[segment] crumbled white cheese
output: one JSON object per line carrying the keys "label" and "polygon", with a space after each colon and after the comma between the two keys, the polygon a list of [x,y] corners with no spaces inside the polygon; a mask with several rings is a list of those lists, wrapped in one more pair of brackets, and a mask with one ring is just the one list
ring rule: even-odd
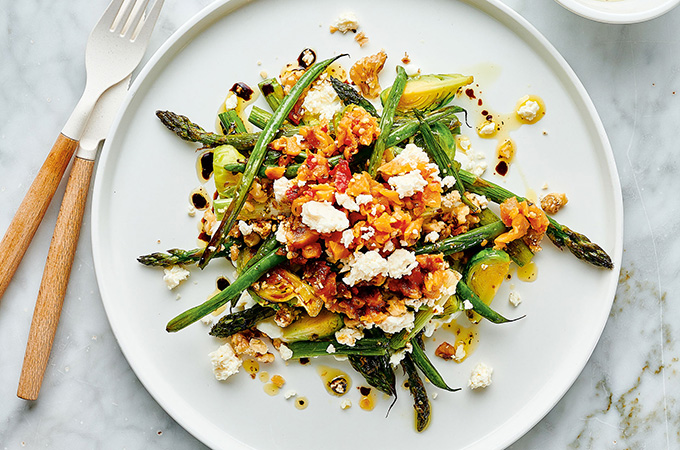
{"label": "crumbled white cheese", "polygon": [[316,117],[322,121],[331,121],[336,113],[342,110],[343,104],[328,79],[316,84],[308,91],[304,99],[302,106],[306,112]]}
{"label": "crumbled white cheese", "polygon": [[459,140],[458,138],[458,143],[461,149],[465,152],[467,152],[471,147],[471,143],[470,139],[466,136],[460,136]]}
{"label": "crumbled white cheese", "polygon": [[431,397],[434,401],[438,396],[438,393],[437,392],[433,392]]}
{"label": "crumbled white cheese", "polygon": [[288,360],[292,358],[293,354],[292,350],[289,347],[282,343],[279,347],[278,351],[281,357],[284,361]]}
{"label": "crumbled white cheese", "polygon": [[218,380],[225,380],[230,376],[237,373],[242,364],[242,360],[237,356],[229,343],[226,343],[221,346],[215,351],[209,354],[215,377]]}
{"label": "crumbled white cheese", "polygon": [[479,134],[485,136],[489,136],[493,135],[496,131],[496,123],[492,121],[487,121],[484,125],[479,128]]}
{"label": "crumbled white cheese", "polygon": [[214,323],[214,316],[211,314],[207,314],[207,315],[201,318],[200,321],[202,323],[207,326],[212,326]]}
{"label": "crumbled white cheese", "polygon": [[419,164],[429,164],[430,162],[428,155],[421,148],[414,144],[407,144],[405,148],[392,162],[397,161],[402,166],[406,167],[408,171],[416,170]]}
{"label": "crumbled white cheese", "polygon": [[276,323],[272,318],[271,318],[258,322],[256,326],[257,330],[261,332],[267,336],[271,339],[280,339],[283,335],[282,329]]}
{"label": "crumbled white cheese", "polygon": [[341,344],[346,345],[352,347],[356,345],[356,341],[362,339],[364,335],[363,331],[356,328],[348,327],[343,327],[343,328],[335,332],[335,339]]}
{"label": "crumbled white cheese", "polygon": [[447,176],[442,179],[441,184],[443,189],[452,188],[455,184],[455,178],[452,176]]}
{"label": "crumbled white cheese", "polygon": [[249,224],[242,220],[239,220],[238,224],[238,228],[242,235],[246,236],[252,233],[254,228],[253,225]]}
{"label": "crumbled white cheese", "polygon": [[331,354],[336,352],[336,350],[333,344],[331,342],[326,349],[326,353],[327,353]]}
{"label": "crumbled white cheese", "polygon": [[335,200],[338,205],[345,208],[349,211],[359,211],[360,209],[359,205],[348,195],[344,193],[339,193],[339,192],[335,194]]}
{"label": "crumbled white cheese", "polygon": [[386,242],[383,247],[383,250],[387,252],[391,252],[394,251],[395,247],[393,242],[391,241],[393,240],[390,240]]}
{"label": "crumbled white cheese", "polygon": [[412,329],[414,325],[414,314],[408,310],[407,312],[399,316],[389,316],[381,322],[376,325],[384,331],[384,332],[393,334],[405,329],[408,331]]}
{"label": "crumbled white cheese", "polygon": [[333,26],[339,31],[344,34],[348,32],[356,32],[359,26],[357,18],[354,13],[350,12],[345,12],[340,15],[335,21]]}
{"label": "crumbled white cheese", "polygon": [[509,301],[512,305],[516,307],[520,304],[522,300],[520,295],[516,292],[511,292],[509,295]]}
{"label": "crumbled white cheese", "polygon": [[293,186],[293,181],[288,179],[284,177],[282,177],[274,181],[273,186],[273,190],[275,197],[276,202],[283,202],[287,201],[286,193],[289,188]]}
{"label": "crumbled white cheese", "polygon": [[351,400],[347,399],[344,399],[340,404],[341,409],[345,410],[351,407],[352,405],[352,404]]}
{"label": "crumbled white cheese", "polygon": [[466,310],[471,310],[474,308],[472,303],[468,300],[464,300],[463,303],[463,309]]}
{"label": "crumbled white cheese", "polygon": [[358,205],[361,205],[366,204],[372,201],[373,199],[372,195],[368,194],[361,194],[357,196],[355,200]]}
{"label": "crumbled white cheese", "polygon": [[387,259],[389,276],[392,278],[398,279],[402,277],[411,274],[414,268],[419,266],[414,253],[404,249],[396,249]]}
{"label": "crumbled white cheese", "polygon": [[343,231],[341,238],[340,243],[347,248],[349,248],[352,244],[354,240],[354,236],[353,231],[352,229],[348,229]]}
{"label": "crumbled white cheese", "polygon": [[468,192],[468,193],[465,194],[468,199],[475,205],[481,209],[486,209],[488,206],[489,201],[486,197],[486,196]]}
{"label": "crumbled white cheese", "polygon": [[456,319],[460,314],[460,312],[456,312],[443,318],[439,319],[432,319],[424,326],[423,332],[426,337],[431,337],[435,331],[444,325],[450,323]]}
{"label": "crumbled white cheese", "polygon": [[[305,180],[298,180],[297,182],[297,186],[300,187],[302,187],[306,185],[307,183],[307,181]],[[302,137],[300,136],[300,140],[302,140]],[[296,137],[299,136],[299,135],[296,135]]]}
{"label": "crumbled white cheese", "polygon": [[398,193],[400,198],[409,197],[418,192],[422,192],[424,188],[428,183],[423,177],[420,171],[416,169],[406,174],[402,175],[393,176],[389,178],[388,182],[393,189]]}
{"label": "crumbled white cheese", "polygon": [[241,311],[250,308],[256,304],[255,300],[252,297],[247,291],[243,291],[240,296],[234,308],[237,311]]}
{"label": "crumbled white cheese", "polygon": [[298,396],[297,395],[296,391],[292,390],[289,390],[284,393],[284,398],[287,400],[296,396]]}
{"label": "crumbled white cheese", "polygon": [[238,98],[236,94],[231,93],[226,99],[225,102],[225,109],[227,110],[231,110],[235,109],[238,105]]}
{"label": "crumbled white cheese", "polygon": [[352,286],[361,281],[369,281],[378,275],[388,275],[389,271],[388,261],[381,256],[378,251],[373,250],[365,253],[356,252],[353,256],[353,260],[350,264],[350,272],[343,280],[347,285]]}
{"label": "crumbled white cheese", "polygon": [[438,240],[440,236],[438,232],[434,231],[432,231],[425,236],[424,241],[427,242],[433,243],[437,241]]}
{"label": "crumbled white cheese", "polygon": [[170,291],[179,285],[179,284],[190,276],[190,272],[182,267],[178,265],[174,265],[164,269],[164,273],[163,280]]}
{"label": "crumbled white cheese", "polygon": [[360,230],[362,233],[361,238],[365,240],[368,240],[375,235],[375,230],[373,227],[369,226],[367,227],[361,227]]}
{"label": "crumbled white cheese", "polygon": [[536,117],[540,109],[540,105],[535,101],[529,100],[520,107],[517,112],[519,116],[523,119],[527,121],[533,121]]}
{"label": "crumbled white cheese", "polygon": [[193,205],[189,205],[187,213],[190,217],[194,217],[196,214],[196,209]]}
{"label": "crumbled white cheese", "polygon": [[413,63],[409,63],[409,64],[402,65],[405,71],[408,76],[413,76],[417,75],[421,72],[421,68]]}
{"label": "crumbled white cheese", "polygon": [[284,222],[280,222],[277,227],[275,234],[275,237],[278,242],[285,244],[287,243],[286,231],[285,227]]}
{"label": "crumbled white cheese", "polygon": [[454,160],[460,163],[462,169],[477,176],[481,176],[486,170],[488,166],[485,155],[480,152],[474,152],[473,150],[469,150],[467,154],[462,152],[457,152]]}
{"label": "crumbled white cheese", "polygon": [[349,227],[349,221],[346,216],[345,213],[333,207],[332,204],[326,201],[322,202],[314,201],[308,201],[302,205],[302,223],[308,226],[312,229],[322,234],[331,233],[335,231],[343,231]]}
{"label": "crumbled white cheese", "polygon": [[406,347],[391,354],[389,361],[392,366],[398,366],[400,362],[404,359],[407,353],[411,353],[413,348],[411,343],[406,343]]}
{"label": "crumbled white cheese", "polygon": [[548,190],[549,188],[549,186],[547,182],[545,183],[544,183],[541,189],[544,190]]}
{"label": "crumbled white cheese", "polygon": [[468,381],[468,385],[471,389],[484,388],[489,386],[492,382],[492,377],[493,369],[485,364],[480,362],[473,370]]}

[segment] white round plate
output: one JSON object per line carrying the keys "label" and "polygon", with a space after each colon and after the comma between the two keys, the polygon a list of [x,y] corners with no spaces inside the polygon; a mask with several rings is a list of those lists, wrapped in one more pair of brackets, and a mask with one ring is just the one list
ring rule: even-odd
{"label": "white round plate", "polygon": [[668,12],[680,4],[680,0],[555,0],[559,4],[572,12],[585,18],[600,22],[614,24],[627,24],[643,22],[656,18]]}
{"label": "white round plate", "polygon": [[[506,447],[535,425],[560,399],[584,367],[605,325],[614,295],[622,249],[622,203],[617,173],[604,129],[581,83],[553,47],[521,17],[497,1],[410,0],[338,2],[297,0],[231,1],[213,4],[187,23],[163,46],[137,78],[102,153],[94,187],[92,236],[97,277],[108,317],[124,354],[142,383],[167,412],[197,438],[213,448],[300,449],[382,448],[409,449],[443,445],[451,449],[490,449]],[[240,80],[256,85],[263,70],[274,76],[305,47],[313,47],[321,59],[347,51],[354,60],[384,48],[390,56],[382,76],[382,86],[389,86],[405,51],[424,73],[467,73],[477,75],[487,107],[510,113],[521,96],[535,94],[544,98],[548,113],[537,125],[523,127],[512,134],[518,145],[516,160],[506,180],[486,175],[522,195],[548,183],[551,190],[568,193],[569,203],[556,219],[600,243],[612,256],[616,270],[599,270],[555,249],[546,239],[543,251],[535,257],[540,273],[533,284],[512,279],[524,302],[516,309],[507,302],[507,285],[493,305],[510,318],[526,314],[522,321],[504,325],[481,324],[479,348],[461,364],[435,358],[434,362],[450,385],[464,387],[459,393],[440,392],[432,403],[433,415],[429,429],[420,434],[414,432],[412,402],[407,391],[399,388],[399,400],[386,419],[390,400],[379,397],[375,411],[365,412],[358,407],[360,375],[352,375],[354,386],[347,395],[354,407],[341,411],[339,398],[328,396],[315,369],[293,362],[261,368],[287,379],[282,392],[293,390],[310,401],[306,410],[297,410],[291,400],[265,394],[262,383],[242,372],[221,383],[214,379],[207,355],[220,345],[200,322],[174,335],[164,332],[168,319],[206,299],[213,291],[216,277],[227,268],[225,261],[215,261],[204,272],[193,268],[191,278],[173,291],[166,290],[160,270],[138,265],[136,256],[175,247],[194,248],[197,218],[187,216],[189,192],[197,186],[194,145],[183,142],[163,127],[153,113],[158,109],[173,110],[211,128],[218,107],[233,83]],[[371,42],[361,49],[351,35],[329,34],[328,26],[345,11],[353,11]],[[492,386],[473,392],[465,386],[473,366],[482,361],[494,368]],[[495,142],[473,138],[473,145],[493,162]],[[314,361],[352,371],[346,363],[330,358]],[[448,336],[442,331],[432,348]]]}

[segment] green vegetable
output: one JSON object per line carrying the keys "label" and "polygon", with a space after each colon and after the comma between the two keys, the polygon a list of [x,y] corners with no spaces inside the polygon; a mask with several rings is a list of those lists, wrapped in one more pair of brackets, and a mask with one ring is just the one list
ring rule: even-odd
{"label": "green vegetable", "polygon": [[420,130],[425,142],[426,151],[435,162],[439,168],[442,178],[449,176],[453,176],[455,180],[455,187],[460,194],[462,202],[468,206],[473,213],[478,212],[479,208],[472,203],[465,195],[465,191],[456,166],[451,158],[449,158],[448,154],[442,146],[440,141],[436,139],[429,126],[423,119],[419,111],[413,111],[420,122]]}
{"label": "green vegetable", "polygon": [[427,307],[422,307],[415,313],[414,324],[413,328],[408,332],[405,328],[391,338],[390,343],[390,347],[395,350],[404,348],[409,341],[416,336],[435,315],[433,309],[426,306]]}
{"label": "green vegetable", "polygon": [[[386,353],[379,356],[375,356],[363,354],[357,355],[349,355],[349,361],[352,367],[363,376],[369,385],[391,396],[397,397],[396,382],[396,378],[389,361],[389,355]],[[356,343],[358,344],[364,340],[369,338],[363,338]]]}
{"label": "green vegetable", "polygon": [[[522,267],[531,261],[534,255],[530,248],[526,244],[523,240],[518,239],[508,243],[504,250],[518,266]],[[494,212],[487,208],[481,211],[478,216],[480,220],[479,225],[485,225],[499,221],[500,219]]]}
{"label": "green vegetable", "polygon": [[231,197],[227,190],[237,185],[241,179],[241,175],[233,173],[223,168],[228,164],[238,163],[246,160],[246,158],[236,150],[236,148],[230,145],[222,145],[214,149],[213,156],[213,168],[215,185],[219,195]]}
{"label": "green vegetable", "polygon": [[267,122],[272,118],[272,114],[262,109],[257,106],[253,106],[251,110],[250,114],[248,118],[248,121],[257,127],[261,129],[265,127]]}
{"label": "green vegetable", "polygon": [[456,293],[461,301],[468,300],[473,306],[472,310],[481,316],[490,321],[497,324],[504,323],[513,322],[524,317],[524,316],[514,319],[508,319],[496,312],[479,298],[466,283],[462,281],[458,281]]}
{"label": "green vegetable", "polygon": [[284,99],[284,92],[282,87],[275,78],[269,78],[260,82],[258,86],[268,104],[273,111],[277,111],[276,110]]}
{"label": "green vegetable", "polygon": [[199,262],[199,267],[204,268],[224,239],[224,235],[230,231],[238,216],[247,198],[248,193],[265,157],[268,145],[274,138],[279,128],[303,92],[332,62],[345,55],[343,54],[313,65],[304,73],[281,103],[259,137],[255,146],[248,159],[241,182],[234,197],[234,201],[230,204],[217,230],[213,233],[211,240]]}
{"label": "green vegetable", "polygon": [[[610,257],[600,246],[592,242],[584,235],[574,231],[560,224],[550,216],[548,217],[550,224],[546,233],[551,240],[558,248],[562,249],[566,248],[577,258],[596,266],[611,269],[614,267]],[[481,195],[485,195],[489,199],[499,204],[511,197],[515,197],[520,201],[527,200],[495,184],[480,178],[464,170],[460,170],[461,179],[466,186],[468,191]]]}
{"label": "green vegetable", "polygon": [[219,114],[218,115],[219,120],[225,135],[229,134],[240,133],[246,133],[247,131],[243,122],[236,111],[232,109]]}
{"label": "green vegetable", "polygon": [[506,231],[506,227],[501,221],[497,221],[488,225],[476,228],[462,234],[443,239],[431,244],[421,245],[414,249],[415,255],[437,253],[441,253],[448,255],[469,249],[482,244],[486,241],[490,242],[502,233]]}
{"label": "green vegetable", "polygon": [[341,316],[324,309],[321,313],[314,317],[305,315],[288,326],[282,329],[283,334],[281,340],[285,342],[308,341],[314,341],[333,336],[335,332],[342,328],[343,324],[343,320]]}
{"label": "green vegetable", "polygon": [[429,425],[431,417],[431,405],[424,385],[420,377],[417,372],[416,367],[410,354],[406,354],[401,364],[408,377],[408,385],[410,393],[414,399],[415,421],[416,430],[420,432],[424,431]]}
{"label": "green vegetable", "polygon": [[[410,116],[399,116],[395,118],[392,130],[386,141],[386,148],[390,148],[403,141],[415,135],[419,129],[419,122],[417,118]],[[449,124],[459,124],[458,120],[455,114],[466,111],[458,106],[448,106],[437,110],[426,113],[424,117],[425,122],[431,125],[436,123]]]}
{"label": "green vegetable", "polygon": [[340,344],[335,340],[299,341],[285,344],[294,352],[292,358],[296,359],[313,357],[318,356],[329,355],[328,350],[329,345],[333,345],[334,350],[333,355],[346,355],[351,358],[357,355],[369,355],[379,357],[387,353],[387,341],[383,338],[364,338],[359,341],[352,347]]}
{"label": "green vegetable", "polygon": [[210,335],[221,338],[227,338],[237,333],[251,328],[257,325],[261,321],[274,315],[276,312],[273,308],[265,307],[259,305],[255,305],[248,309],[230,314],[221,318],[211,329],[209,333]]}
{"label": "green vegetable", "polygon": [[[485,304],[490,305],[497,292],[508,273],[511,260],[507,253],[501,250],[485,249],[480,251],[471,258],[466,267],[463,278],[469,287]],[[478,315],[473,314],[471,321],[477,323],[482,319]]]}
{"label": "green vegetable", "polygon": [[[458,89],[473,82],[473,77],[456,74],[433,74],[429,75],[416,75],[408,78],[397,107],[398,111],[403,112],[415,110],[432,110],[444,105],[452,99]],[[384,90],[380,96],[383,106],[387,104],[389,96],[394,86]]]}
{"label": "green vegetable", "polygon": [[[167,250],[167,253],[156,252],[146,255],[139,256],[137,259],[141,264],[148,266],[168,266],[192,263],[198,261],[203,252],[203,248],[198,248],[190,250],[184,250],[176,248]],[[224,257],[228,256],[230,248],[235,243],[235,240],[230,238],[226,240],[223,247],[216,255],[216,257]]]}
{"label": "green vegetable", "polygon": [[424,345],[422,335],[422,333],[420,333],[410,341],[413,348],[411,354],[413,360],[416,365],[423,373],[432,384],[441,389],[453,392],[461,390],[461,388],[450,388],[441,375],[436,369],[427,356],[424,350]]}
{"label": "green vegetable", "polygon": [[352,86],[333,77],[330,77],[330,79],[332,86],[344,105],[356,105],[361,107],[367,111],[367,112],[375,117],[379,117],[375,107],[356,90]]}
{"label": "green vegetable", "polygon": [[374,149],[369,162],[368,172],[370,176],[374,178],[377,174],[378,168],[381,165],[384,153],[387,147],[386,144],[387,137],[391,131],[397,106],[405,86],[407,76],[405,71],[402,66],[397,66],[397,75],[390,94],[386,98],[385,104],[379,125],[380,129],[380,133],[374,145]]}
{"label": "green vegetable", "polygon": [[247,270],[225,289],[220,292],[205,302],[178,315],[169,322],[166,327],[166,331],[171,332],[176,332],[195,322],[228,302],[235,302],[239,297],[241,293],[271,269],[276,266],[287,260],[286,255],[279,255],[276,250],[265,256],[259,261]]}

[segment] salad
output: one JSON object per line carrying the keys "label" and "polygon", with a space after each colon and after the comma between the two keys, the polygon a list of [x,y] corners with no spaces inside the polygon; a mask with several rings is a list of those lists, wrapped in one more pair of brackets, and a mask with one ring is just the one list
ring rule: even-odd
{"label": "salad", "polygon": [[[395,367],[402,366],[414,404],[417,431],[423,431],[429,423],[431,407],[422,376],[437,388],[453,392],[425,352],[426,338],[447,323],[488,321],[498,324],[512,322],[489,306],[512,264],[526,268],[546,235],[556,246],[597,267],[612,268],[611,258],[598,245],[550,217],[567,201],[565,195],[546,195],[542,207],[464,169],[458,137],[466,123],[466,111],[450,103],[473,83],[473,76],[454,74],[409,74],[399,65],[393,85],[382,90],[378,78],[388,56],[383,51],[357,61],[347,72],[338,61],[344,54],[319,62],[311,49],[304,49],[296,63],[288,64],[277,78],[267,78],[257,86],[272,111],[251,105],[258,93],[243,82],[235,83],[217,115],[218,133],[209,132],[181,114],[158,110],[157,117],[182,139],[201,144],[198,166],[203,181],[214,180],[214,194],[202,187],[192,192],[192,212],[202,211],[199,248],[188,250],[176,249],[138,257],[141,264],[165,267],[165,280],[171,288],[190,274],[185,268],[194,263],[201,269],[216,258],[232,261],[238,276],[204,302],[171,319],[166,330],[174,333],[200,320],[213,324],[209,332],[223,343],[210,356],[216,378],[223,380],[235,374],[246,361],[272,362],[275,358],[267,342],[286,360],[330,355],[346,357],[369,385],[397,399]],[[546,109],[540,102],[525,98],[517,112],[519,121],[537,122]],[[485,387],[490,381],[491,368],[480,364],[470,381],[470,388]],[[443,341],[434,353],[445,359],[462,360],[461,349]],[[500,126],[491,117],[476,130],[482,136],[495,134]],[[510,165],[515,144],[499,146],[499,163]]]}

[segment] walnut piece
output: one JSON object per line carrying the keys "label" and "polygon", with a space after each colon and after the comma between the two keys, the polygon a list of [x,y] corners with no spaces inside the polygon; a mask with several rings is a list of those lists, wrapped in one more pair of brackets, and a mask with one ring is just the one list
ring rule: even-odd
{"label": "walnut piece", "polygon": [[544,196],[541,200],[541,208],[547,213],[552,215],[558,212],[563,206],[567,204],[568,200],[564,193],[551,193]]}
{"label": "walnut piece", "polygon": [[387,56],[384,50],[380,50],[377,54],[365,57],[355,63],[350,70],[350,78],[360,89],[363,95],[370,99],[377,98],[381,90],[378,78],[378,75],[384,66]]}

